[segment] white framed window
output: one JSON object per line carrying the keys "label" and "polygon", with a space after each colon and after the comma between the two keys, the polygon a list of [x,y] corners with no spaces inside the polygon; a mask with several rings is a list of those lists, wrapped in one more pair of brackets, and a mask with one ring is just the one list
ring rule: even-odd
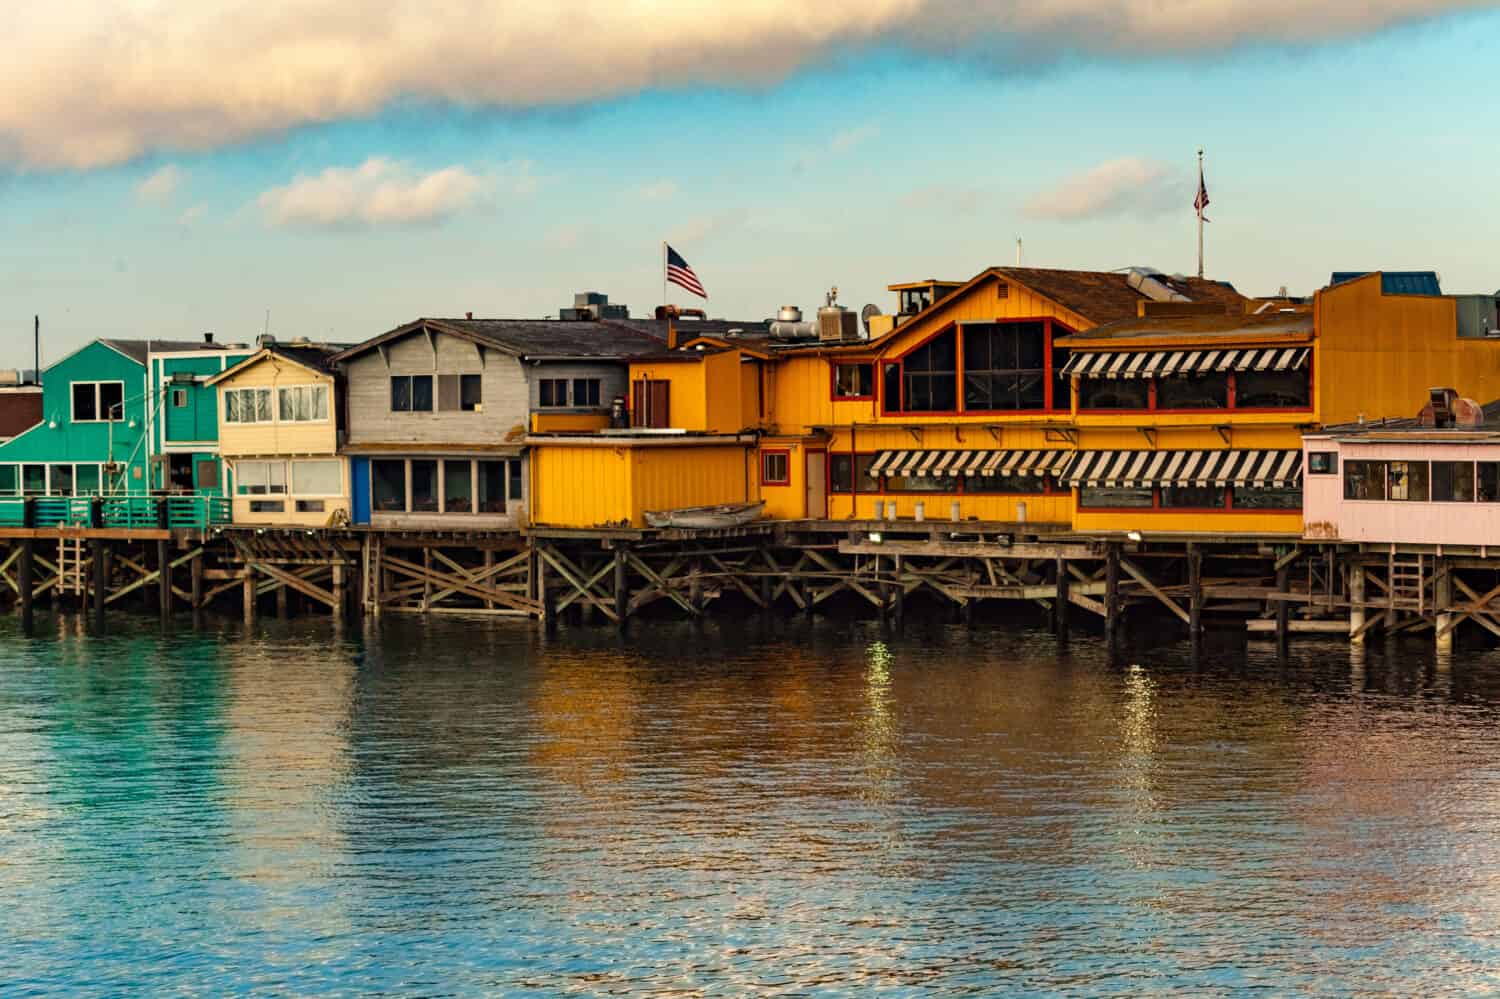
{"label": "white framed window", "polygon": [[95,422],[118,422],[123,420],[124,385],[123,381],[103,381],[99,382],[74,382],[71,386],[71,418],[74,423]]}
{"label": "white framed window", "polygon": [[282,422],[319,422],[328,420],[328,387],[324,385],[302,385],[278,388],[278,419]]}
{"label": "white framed window", "polygon": [[182,388],[175,388],[171,390],[171,405],[175,408],[185,408],[188,404],[188,394],[186,389]]}
{"label": "white framed window", "polygon": [[300,496],[341,496],[343,491],[342,461],[335,459],[326,460],[296,460],[292,462],[291,492]]}
{"label": "white framed window", "polygon": [[224,421],[228,423],[245,424],[272,422],[271,392],[270,388],[244,388],[223,390],[224,406]]}
{"label": "white framed window", "polygon": [[286,493],[286,463],[282,461],[240,461],[235,463],[235,485],[237,495],[282,495]]}

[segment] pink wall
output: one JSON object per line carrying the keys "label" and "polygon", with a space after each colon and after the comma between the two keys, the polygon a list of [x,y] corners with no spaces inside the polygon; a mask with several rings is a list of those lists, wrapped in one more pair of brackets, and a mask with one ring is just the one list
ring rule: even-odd
{"label": "pink wall", "polygon": [[1335,451],[1339,455],[1337,475],[1304,475],[1304,535],[1310,539],[1449,545],[1500,545],[1500,503],[1458,502],[1366,501],[1343,500],[1343,465],[1346,460],[1500,461],[1500,442],[1443,444],[1386,441],[1354,443],[1308,437],[1304,442],[1304,452]]}

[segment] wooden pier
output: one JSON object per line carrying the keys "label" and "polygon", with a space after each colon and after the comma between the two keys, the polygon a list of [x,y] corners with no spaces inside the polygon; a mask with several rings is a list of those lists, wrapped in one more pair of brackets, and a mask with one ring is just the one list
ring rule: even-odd
{"label": "wooden pier", "polygon": [[1083,626],[1114,640],[1136,618],[1164,619],[1195,639],[1207,628],[1232,628],[1284,642],[1299,634],[1339,636],[1358,644],[1375,634],[1431,633],[1439,650],[1450,649],[1460,628],[1500,639],[1500,553],[1486,548],[1443,549],[1342,544],[1277,536],[1082,535],[1040,525],[982,521],[776,521],[723,530],[532,530],[460,532],[226,526],[202,529],[0,528],[0,598],[9,598],[29,628],[38,604],[103,614],[107,609],[128,608],[161,614],[239,613],[248,622],[263,614],[452,614],[520,617],[550,625],[568,617],[622,626],[644,613],[702,617],[721,605],[809,615],[834,608],[900,621],[920,604],[923,614],[946,611],[966,622],[1001,604],[1034,608],[1063,636]]}

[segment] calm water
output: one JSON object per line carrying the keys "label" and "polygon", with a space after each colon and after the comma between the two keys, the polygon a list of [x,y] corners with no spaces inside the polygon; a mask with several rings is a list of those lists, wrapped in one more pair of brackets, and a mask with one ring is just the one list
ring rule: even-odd
{"label": "calm water", "polygon": [[1155,650],[1113,667],[1090,640],[1061,650],[1043,634],[915,624],[898,638],[872,624],[783,622],[642,625],[629,637],[577,628],[547,639],[523,625],[399,620],[333,637],[325,619],[164,635],[139,620],[100,640],[72,621],[43,618],[43,636],[27,642],[0,624],[0,993],[751,995],[1473,994],[1500,985],[1500,656],[1434,664],[1422,645],[1374,647],[1359,661],[1340,643],[1298,645],[1284,664],[1265,648],[1228,647],[1195,669],[1178,647]]}

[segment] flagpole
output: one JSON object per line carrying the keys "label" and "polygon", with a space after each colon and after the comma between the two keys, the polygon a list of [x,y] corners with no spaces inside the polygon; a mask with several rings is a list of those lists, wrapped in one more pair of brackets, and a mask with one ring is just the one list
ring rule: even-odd
{"label": "flagpole", "polygon": [[663,273],[663,287],[661,303],[664,307],[667,305],[667,287],[668,245],[664,239],[662,245]]}
{"label": "flagpole", "polygon": [[[1204,278],[1205,273],[1204,260],[1204,209],[1200,202],[1197,208],[1198,262],[1198,268],[1197,275],[1200,280]],[[1200,192],[1203,188],[1203,151],[1200,147],[1198,151],[1198,161],[1200,176]]]}

